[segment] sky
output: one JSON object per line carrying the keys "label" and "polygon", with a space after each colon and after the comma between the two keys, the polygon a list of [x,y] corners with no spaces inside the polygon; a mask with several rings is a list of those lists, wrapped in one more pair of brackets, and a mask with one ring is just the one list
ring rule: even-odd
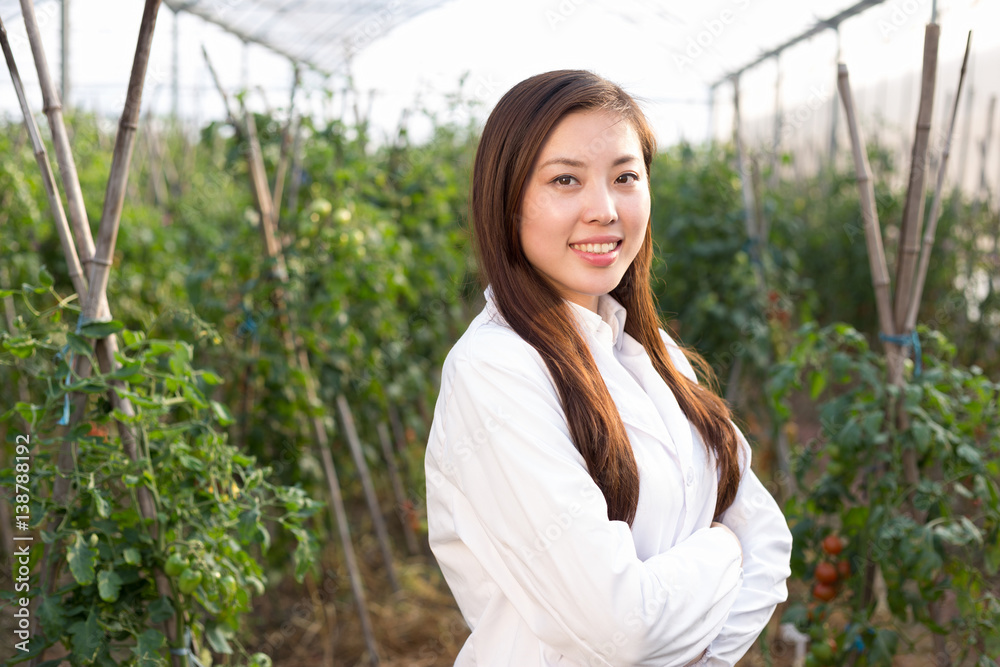
{"label": "sky", "polygon": [[[712,104],[708,84],[819,20],[853,4],[855,0],[710,0],[683,4],[651,0],[617,3],[601,0],[451,0],[401,25],[391,24],[351,61],[350,68],[358,95],[343,94],[343,77],[308,76],[298,104],[323,117],[353,116],[355,107],[385,136],[391,135],[415,100],[444,114],[446,94],[455,92],[464,73],[464,94],[479,104],[479,121],[513,84],[538,72],[567,67],[591,69],[617,82],[641,100],[662,145],[729,135],[732,119],[732,88],[727,84],[718,87]],[[178,19],[164,6],[159,17],[143,105],[163,114],[171,109],[172,33],[176,19],[180,46],[180,114],[197,125],[223,116],[223,110],[199,51],[204,43],[227,89],[251,88],[250,103],[257,107],[286,108],[292,73],[288,62],[257,46],[245,46],[198,18],[183,13]],[[838,44],[863,111],[884,116],[890,124],[909,128],[915,119],[917,84],[924,28],[932,13],[932,0],[891,0],[843,23]],[[789,125],[822,135],[834,108],[838,35],[830,30],[787,52],[777,65],[771,60],[745,74],[740,83],[746,132],[764,142],[772,132],[769,117],[779,100]],[[123,99],[142,7],[138,0],[72,0],[71,104],[115,117]],[[941,0],[936,3],[942,28],[938,95],[940,108],[954,87],[968,29],[981,27],[974,37],[973,80],[981,106],[989,94],[1000,92],[1000,78],[989,75],[1000,62],[1000,30],[1000,0]],[[32,106],[42,107],[16,1],[0,0],[0,15],[7,25]],[[42,0],[36,6],[53,72],[59,69],[59,2]],[[9,79],[0,76],[0,115],[15,116],[18,112]],[[410,132],[419,137],[428,123],[411,115]],[[776,75],[781,71],[780,92],[776,97]]]}

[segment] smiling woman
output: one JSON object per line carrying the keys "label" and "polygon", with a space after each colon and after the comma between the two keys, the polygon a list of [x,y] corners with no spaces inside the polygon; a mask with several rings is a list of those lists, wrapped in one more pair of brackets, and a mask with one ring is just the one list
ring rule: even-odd
{"label": "smiling woman", "polygon": [[535,76],[518,84],[501,99],[484,127],[474,166],[471,206],[481,270],[488,282],[486,306],[448,355],[426,453],[428,526],[431,545],[472,633],[455,664],[527,667],[593,665],[732,665],[746,652],[786,594],[791,538],[781,511],[750,469],[750,448],[731,420],[728,406],[696,378],[691,362],[706,368],[699,355],[681,348],[661,329],[649,284],[651,259],[649,169],[656,146],[649,126],[634,100],[616,85],[584,70],[563,70]]}

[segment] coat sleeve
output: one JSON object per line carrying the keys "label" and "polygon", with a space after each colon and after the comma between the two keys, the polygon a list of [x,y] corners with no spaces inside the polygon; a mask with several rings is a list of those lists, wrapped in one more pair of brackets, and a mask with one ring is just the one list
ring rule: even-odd
{"label": "coat sleeve", "polygon": [[750,447],[741,434],[740,439],[746,453],[746,465],[734,503],[722,515],[721,522],[732,530],[739,539],[743,549],[743,585],[724,626],[710,646],[703,664],[718,667],[733,666],[747,651],[767,624],[777,605],[787,598],[786,580],[790,575],[790,560],[792,545],[792,537],[784,517],[776,502],[750,467]]}
{"label": "coat sleeve", "polygon": [[[721,522],[732,530],[739,539],[743,552],[743,584],[724,626],[699,664],[721,667],[734,665],[747,651],[767,624],[777,605],[787,599],[786,581],[790,574],[790,560],[792,545],[792,537],[786,521],[776,502],[751,469],[751,451],[749,443],[734,424],[743,450],[742,465],[742,479],[733,503],[721,517]],[[694,380],[695,374],[690,364],[679,349],[667,335],[662,333],[673,361],[679,370]]]}
{"label": "coat sleeve", "polygon": [[[606,503],[572,441],[553,383],[538,354],[521,340],[491,335],[463,354],[452,354],[445,365],[442,387],[426,456],[429,518],[432,543],[453,588],[462,584],[464,574],[485,570],[538,639],[576,663],[602,666],[685,665],[700,656],[722,629],[741,587],[740,547],[727,530],[702,528],[666,552],[643,561],[638,558],[627,523],[608,520]],[[444,520],[452,540],[460,541],[467,563],[447,556],[448,545],[436,540],[436,522]]]}

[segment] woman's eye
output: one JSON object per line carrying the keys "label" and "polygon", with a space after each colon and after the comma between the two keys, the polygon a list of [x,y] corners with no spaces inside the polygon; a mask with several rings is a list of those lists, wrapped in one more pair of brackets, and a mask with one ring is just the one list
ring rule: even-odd
{"label": "woman's eye", "polygon": [[563,175],[556,178],[552,181],[560,185],[571,185],[574,177],[567,175]]}
{"label": "woman's eye", "polygon": [[620,183],[626,183],[630,181],[632,182],[636,182],[640,179],[637,174],[629,172],[621,175],[615,180]]}

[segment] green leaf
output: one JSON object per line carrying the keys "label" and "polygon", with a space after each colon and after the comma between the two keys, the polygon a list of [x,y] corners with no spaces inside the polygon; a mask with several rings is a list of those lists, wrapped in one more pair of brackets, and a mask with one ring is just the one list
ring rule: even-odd
{"label": "green leaf", "polygon": [[169,598],[162,596],[148,606],[149,618],[150,623],[157,624],[164,622],[176,613]]}
{"label": "green leaf", "polygon": [[86,664],[94,661],[102,646],[103,633],[98,624],[97,619],[96,608],[91,608],[86,621],[78,621],[67,630],[72,637],[73,656],[77,656],[79,662]]}
{"label": "green leaf", "polygon": [[207,385],[216,385],[220,384],[224,381],[220,376],[215,373],[211,371],[202,371],[201,376]]}
{"label": "green leaf", "polygon": [[810,381],[810,395],[813,400],[817,399],[825,387],[827,382],[826,375],[820,371],[816,371],[811,374]]}
{"label": "green leaf", "polygon": [[79,327],[79,334],[89,338],[101,339],[118,332],[124,328],[124,323],[117,320],[112,320],[101,322],[90,322]]}
{"label": "green leaf", "polygon": [[24,335],[20,336],[13,336],[5,338],[3,342],[3,347],[9,351],[15,356],[21,359],[28,359],[34,352],[38,341],[29,335]]}
{"label": "green leaf", "polygon": [[221,426],[227,426],[233,424],[235,421],[232,416],[227,407],[217,401],[212,400],[210,403],[213,413]]}
{"label": "green leaf", "polygon": [[126,563],[132,565],[139,565],[141,562],[141,555],[139,551],[131,546],[123,550],[123,556]]}
{"label": "green leaf", "polygon": [[61,633],[66,622],[64,606],[61,603],[59,596],[45,596],[38,608],[38,617],[45,635],[57,636]]}
{"label": "green leaf", "polygon": [[129,347],[133,346],[141,342],[145,339],[145,333],[141,331],[136,331],[125,329],[122,333],[123,342]]}
{"label": "green leaf", "polygon": [[220,625],[211,625],[206,631],[205,635],[214,651],[218,653],[227,654],[231,654],[232,650],[228,642],[223,629]]}
{"label": "green leaf", "polygon": [[67,343],[71,351],[89,358],[93,356],[93,342],[90,340],[71,332],[67,333]]}
{"label": "green leaf", "polygon": [[75,531],[75,539],[74,543],[67,552],[67,560],[74,579],[81,585],[88,585],[93,583],[98,552],[88,546],[80,531]]}
{"label": "green leaf", "polygon": [[296,531],[298,542],[293,557],[295,568],[295,580],[300,583],[304,580],[305,575],[312,565],[314,560],[308,535],[300,535],[300,533],[305,533],[305,531]]}
{"label": "green leaf", "polygon": [[103,497],[99,490],[95,488],[90,491],[97,513],[102,518],[108,518],[110,515],[110,505]]}
{"label": "green leaf", "polygon": [[124,364],[119,368],[107,376],[112,379],[126,380],[138,375],[142,369],[142,363],[135,361]]}
{"label": "green leaf", "polygon": [[979,451],[965,442],[957,447],[956,454],[963,460],[974,466],[978,466],[982,464],[982,457]]}
{"label": "green leaf", "polygon": [[253,544],[258,536],[257,529],[259,525],[260,513],[257,507],[249,510],[245,510],[240,514],[238,522],[238,535],[241,542],[245,545]]}
{"label": "green leaf", "polygon": [[159,651],[166,641],[164,635],[157,630],[148,628],[138,637],[136,646],[132,650],[137,657],[136,664],[142,667],[158,667],[166,665],[166,661]]}
{"label": "green leaf", "polygon": [[119,575],[113,570],[103,570],[97,575],[99,596],[106,602],[114,602],[118,599],[122,581]]}

